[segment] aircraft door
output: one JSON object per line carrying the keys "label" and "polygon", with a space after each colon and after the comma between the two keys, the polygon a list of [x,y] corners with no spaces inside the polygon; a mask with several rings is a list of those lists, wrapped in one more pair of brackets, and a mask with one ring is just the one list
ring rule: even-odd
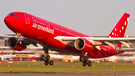
{"label": "aircraft door", "polygon": [[30,24],[30,19],[29,15],[25,14],[24,13],[25,18],[25,22],[26,24]]}
{"label": "aircraft door", "polygon": [[[31,30],[30,20],[30,16],[28,14],[24,14],[25,19],[24,28],[26,30]],[[25,31],[25,33],[30,34],[31,34],[31,31]]]}

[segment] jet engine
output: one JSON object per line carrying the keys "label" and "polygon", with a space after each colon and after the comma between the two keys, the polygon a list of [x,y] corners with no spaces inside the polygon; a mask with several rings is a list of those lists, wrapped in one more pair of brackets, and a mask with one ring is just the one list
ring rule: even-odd
{"label": "jet engine", "polygon": [[93,50],[94,48],[92,43],[86,39],[82,38],[78,38],[75,42],[74,45],[77,50],[80,50],[86,52]]}
{"label": "jet engine", "polygon": [[17,38],[11,37],[13,38],[9,38],[8,43],[9,47],[15,50],[22,51],[20,50],[26,49],[26,45],[24,41],[23,40],[19,40],[19,42]]}

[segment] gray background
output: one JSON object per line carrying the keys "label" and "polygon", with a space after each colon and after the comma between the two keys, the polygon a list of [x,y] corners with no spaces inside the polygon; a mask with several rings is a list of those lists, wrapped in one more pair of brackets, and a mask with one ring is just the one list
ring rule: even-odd
{"label": "gray background", "polygon": [[78,31],[92,36],[95,35],[105,36],[109,34],[118,21],[125,12],[131,14],[129,21],[125,36],[126,35],[135,36],[135,0],[0,0],[0,34],[7,34],[14,33],[8,29],[4,23],[4,17],[5,17],[11,12],[19,11],[22,12],[29,12],[29,13],[56,23],[72,29]]}

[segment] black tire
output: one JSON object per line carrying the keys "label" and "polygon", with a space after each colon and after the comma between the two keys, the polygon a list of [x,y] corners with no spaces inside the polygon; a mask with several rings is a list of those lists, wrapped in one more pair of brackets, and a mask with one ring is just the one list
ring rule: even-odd
{"label": "black tire", "polygon": [[46,60],[45,59],[45,55],[42,55],[41,58],[42,61]]}
{"label": "black tire", "polygon": [[85,56],[84,59],[84,61],[88,62],[88,56]]}
{"label": "black tire", "polygon": [[83,60],[83,56],[80,56],[79,61],[82,62]]}
{"label": "black tire", "polygon": [[92,63],[91,61],[88,61],[88,66],[91,67]]}
{"label": "black tire", "polygon": [[53,60],[50,60],[50,66],[53,66],[54,62]]}
{"label": "black tire", "polygon": [[86,61],[84,61],[82,62],[84,67],[87,65]]}
{"label": "black tire", "polygon": [[46,65],[46,67],[49,63],[46,59],[44,63]]}
{"label": "black tire", "polygon": [[47,62],[48,61],[50,60],[50,56],[48,54],[46,57]]}

